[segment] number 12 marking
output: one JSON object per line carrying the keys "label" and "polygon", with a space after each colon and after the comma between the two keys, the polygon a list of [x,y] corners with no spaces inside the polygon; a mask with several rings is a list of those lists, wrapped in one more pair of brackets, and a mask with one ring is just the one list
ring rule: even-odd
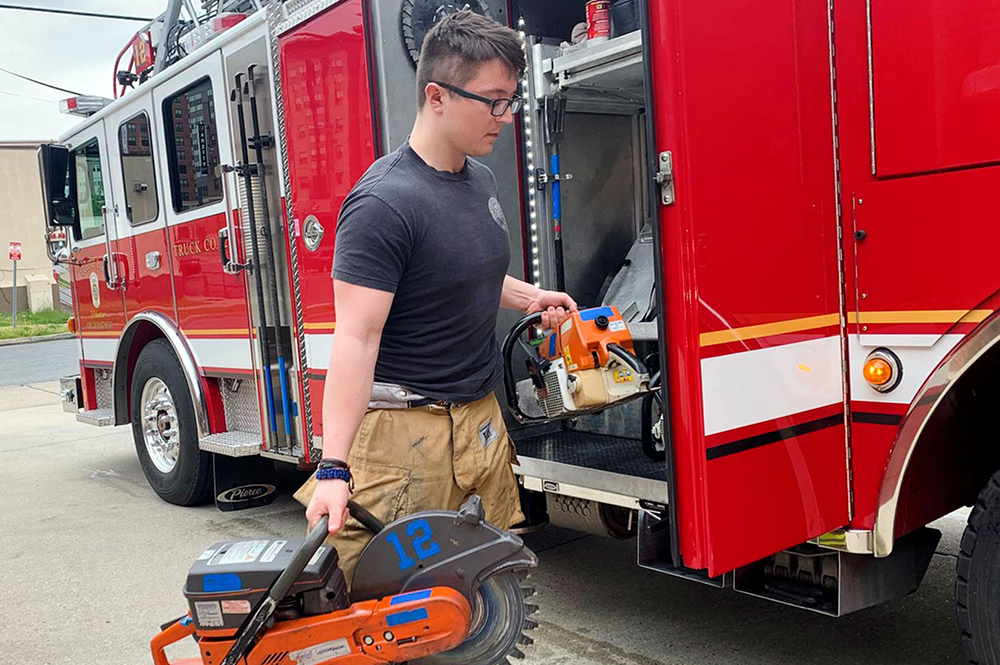
{"label": "number 12 marking", "polygon": [[[433,532],[428,522],[424,519],[419,519],[408,524],[406,531],[411,540],[410,544],[420,561],[425,560],[441,552],[440,546],[435,542],[429,542],[433,537]],[[408,555],[397,533],[393,532],[387,535],[386,539],[394,548],[399,558],[399,568],[404,572],[418,563]]]}

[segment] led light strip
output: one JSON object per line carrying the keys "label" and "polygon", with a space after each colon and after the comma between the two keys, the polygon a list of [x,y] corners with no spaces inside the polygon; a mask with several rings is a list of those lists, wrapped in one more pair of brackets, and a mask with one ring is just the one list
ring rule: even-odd
{"label": "led light strip", "polygon": [[[541,287],[541,279],[538,238],[536,180],[535,175],[534,146],[531,116],[531,99],[527,69],[520,83],[521,95],[525,100],[522,110],[525,142],[526,146],[529,217],[530,224],[533,282],[536,287]],[[518,21],[518,29],[525,55],[526,62],[531,62],[526,46],[525,22],[522,16]]]}

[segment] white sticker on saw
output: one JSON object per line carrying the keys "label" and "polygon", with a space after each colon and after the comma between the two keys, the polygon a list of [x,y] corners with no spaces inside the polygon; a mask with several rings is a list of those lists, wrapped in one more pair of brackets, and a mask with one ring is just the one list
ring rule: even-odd
{"label": "white sticker on saw", "polygon": [[208,549],[203,552],[198,558],[199,561],[209,559],[215,554],[216,550],[212,549]]}
{"label": "white sticker on saw", "polygon": [[626,330],[626,323],[622,320],[617,320],[611,322],[609,326],[609,331],[613,332],[617,332]]}
{"label": "white sticker on saw", "polygon": [[564,334],[568,333],[573,327],[573,321],[572,317],[565,319],[560,328],[560,333]]}
{"label": "white sticker on saw", "polygon": [[315,564],[319,560],[326,548],[325,546],[319,548],[310,560],[307,566],[311,566]]}
{"label": "white sticker on saw", "polygon": [[260,560],[261,563],[268,563],[273,562],[284,546],[289,541],[285,540],[279,540],[273,542],[267,549],[261,557]]}
{"label": "white sticker on saw", "polygon": [[255,562],[269,542],[268,540],[255,540],[238,542],[231,545],[229,550],[224,553],[220,552],[215,558],[210,561],[209,565],[245,564]]}
{"label": "white sticker on saw", "polygon": [[251,603],[247,600],[221,600],[222,613],[227,614],[249,614],[251,610]]}
{"label": "white sticker on saw", "polygon": [[287,654],[291,660],[299,665],[313,665],[352,654],[347,638],[342,638],[337,640],[316,645]]}
{"label": "white sticker on saw", "polygon": [[199,625],[206,627],[224,627],[224,622],[219,602],[214,601],[208,602],[195,602],[195,609]]}

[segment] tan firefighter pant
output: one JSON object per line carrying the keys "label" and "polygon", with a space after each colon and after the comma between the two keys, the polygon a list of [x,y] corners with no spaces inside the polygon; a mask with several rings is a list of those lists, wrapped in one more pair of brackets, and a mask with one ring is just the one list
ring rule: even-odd
{"label": "tan firefighter pant", "polygon": [[[362,420],[348,459],[356,487],[352,499],[386,523],[416,512],[432,509],[457,510],[470,495],[477,494],[482,498],[487,520],[504,529],[525,519],[520,509],[518,487],[511,466],[516,460],[515,448],[507,433],[499,404],[493,394],[476,402],[464,405],[369,410]],[[372,537],[371,533],[350,517],[344,528],[326,541],[339,551],[341,567],[350,583],[361,552]],[[295,493],[294,499],[308,506],[317,482],[314,475]]]}

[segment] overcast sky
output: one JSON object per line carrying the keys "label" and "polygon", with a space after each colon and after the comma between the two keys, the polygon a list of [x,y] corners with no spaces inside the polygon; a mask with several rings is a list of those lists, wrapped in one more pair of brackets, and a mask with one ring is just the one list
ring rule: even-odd
{"label": "overcast sky", "polygon": [[[0,9],[0,67],[63,88],[86,94],[111,97],[114,62],[119,52],[143,24],[132,21],[114,20],[5,9]],[[0,71],[0,140],[39,140],[54,139],[81,121],[80,117],[60,114],[58,101],[70,95],[23,80]],[[7,4],[137,16],[154,18],[166,9],[167,0],[8,0]],[[129,56],[126,52],[122,67],[127,66]]]}

